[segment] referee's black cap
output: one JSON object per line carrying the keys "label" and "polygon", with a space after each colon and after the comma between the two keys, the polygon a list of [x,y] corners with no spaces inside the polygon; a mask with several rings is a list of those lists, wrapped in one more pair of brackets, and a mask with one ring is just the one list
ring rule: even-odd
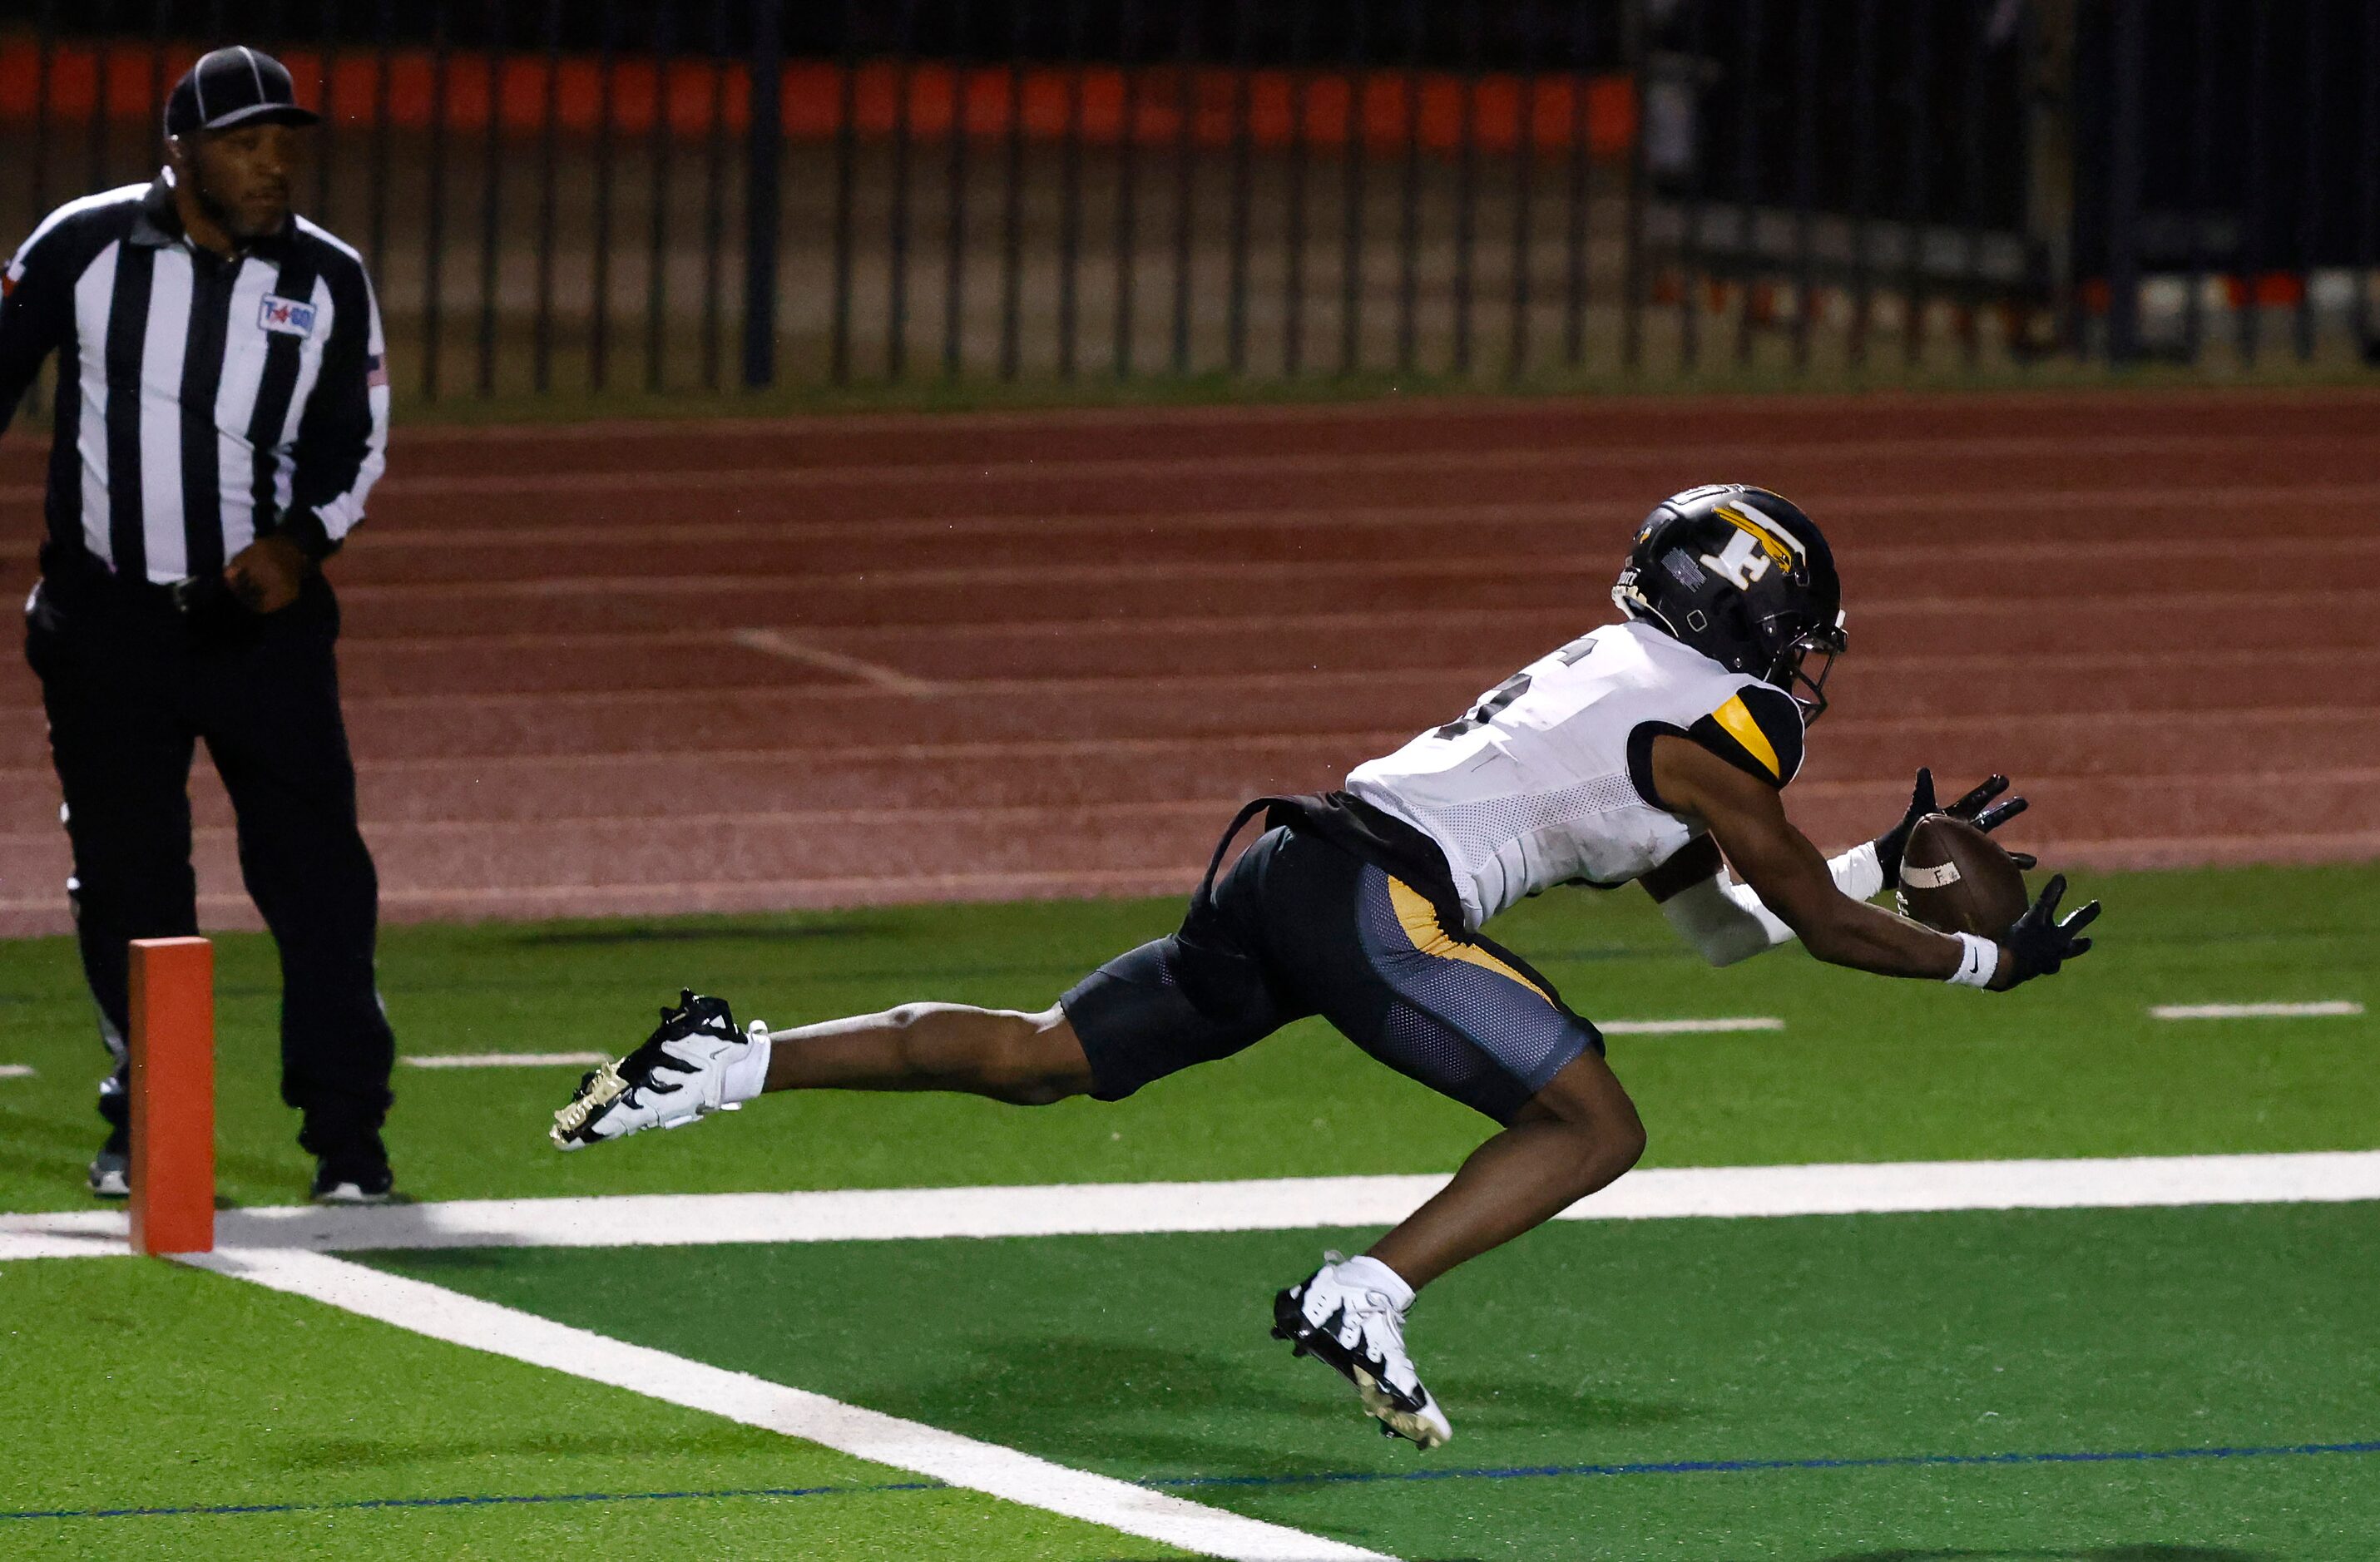
{"label": "referee's black cap", "polygon": [[169,136],[183,136],[198,130],[221,130],[257,122],[308,126],[319,123],[319,115],[297,103],[291,74],[276,58],[244,45],[235,45],[207,53],[178,80],[168,98],[164,114],[164,131]]}

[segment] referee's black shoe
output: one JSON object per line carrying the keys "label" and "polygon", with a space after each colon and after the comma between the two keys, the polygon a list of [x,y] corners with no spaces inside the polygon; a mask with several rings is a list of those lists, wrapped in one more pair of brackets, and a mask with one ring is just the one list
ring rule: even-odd
{"label": "referee's black shoe", "polygon": [[394,1181],[386,1152],[376,1133],[370,1133],[343,1144],[320,1156],[310,1195],[314,1203],[334,1205],[380,1205],[394,1199]]}

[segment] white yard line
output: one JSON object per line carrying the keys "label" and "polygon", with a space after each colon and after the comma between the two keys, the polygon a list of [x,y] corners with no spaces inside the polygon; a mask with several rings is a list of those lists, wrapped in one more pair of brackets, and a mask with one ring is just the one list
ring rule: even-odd
{"label": "white yard line", "polygon": [[[1161,1182],[460,1201],[370,1208],[285,1206],[227,1210],[217,1215],[218,1241],[227,1248],[336,1251],[490,1247],[595,1247],[1264,1230],[1386,1226],[1400,1219],[1446,1183],[1445,1174],[1203,1182]],[[1558,1217],[1574,1220],[1775,1217],[1862,1214],[2380,1201],[2380,1151],[2269,1155],[1699,1168],[1640,1170]],[[125,1253],[121,1211],[0,1216],[0,1259]]]}
{"label": "white yard line", "polygon": [[0,1064],[0,1079],[30,1078],[37,1075],[37,1070],[31,1066],[18,1064]]}
{"label": "white yard line", "polygon": [[200,1267],[310,1299],[438,1339],[537,1365],[832,1447],[852,1456],[1204,1555],[1257,1562],[1393,1562],[1381,1554],[1258,1520],[760,1378],[623,1341],[419,1281],[310,1252],[227,1249],[185,1260]]}
{"label": "white yard line", "polygon": [[1596,1022],[1596,1028],[1605,1035],[1661,1035],[1774,1031],[1786,1029],[1782,1018],[1761,1016],[1666,1020]]}
{"label": "white yard line", "polygon": [[599,1052],[493,1053],[434,1055],[407,1055],[400,1059],[408,1066],[426,1069],[474,1069],[572,1065],[583,1067],[599,1065],[612,1059],[612,1055]]}
{"label": "white yard line", "polygon": [[854,678],[888,691],[915,696],[941,693],[941,684],[909,675],[885,665],[808,644],[780,631],[762,628],[745,628],[731,631],[728,637],[738,647]]}
{"label": "white yard line", "polygon": [[2153,1018],[2168,1021],[2254,1018],[2350,1017],[2364,1014],[2364,1005],[2348,999],[2307,1002],[2260,1002],[2155,1006],[2148,1010]]}

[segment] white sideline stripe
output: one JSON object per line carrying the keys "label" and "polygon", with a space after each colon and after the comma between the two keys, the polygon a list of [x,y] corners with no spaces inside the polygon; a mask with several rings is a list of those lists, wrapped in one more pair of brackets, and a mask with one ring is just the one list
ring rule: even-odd
{"label": "white sideline stripe", "polygon": [[0,1079],[36,1077],[37,1070],[30,1065],[13,1064],[0,1064]]}
{"label": "white sideline stripe", "polygon": [[858,679],[880,688],[904,695],[923,696],[941,693],[943,685],[910,675],[886,665],[805,643],[781,631],[763,628],[742,628],[730,632],[729,640],[741,648]]}
{"label": "white sideline stripe", "polygon": [[31,1215],[0,1215],[0,1260],[58,1257],[118,1256],[128,1254],[128,1215],[121,1208],[98,1208]]}
{"label": "white sideline stripe", "polygon": [[401,1060],[409,1066],[427,1069],[462,1069],[527,1067],[549,1065],[595,1066],[612,1060],[609,1055],[598,1052],[494,1053],[405,1056]]}
{"label": "white sideline stripe", "polygon": [[1744,1016],[1668,1020],[1596,1022],[1596,1028],[1606,1035],[1661,1035],[1765,1031],[1780,1031],[1786,1028],[1782,1018]]}
{"label": "white sideline stripe", "polygon": [[[463,1201],[376,1207],[273,1206],[224,1211],[216,1217],[223,1247],[330,1252],[488,1247],[599,1247],[1209,1232],[1381,1226],[1397,1222],[1448,1182],[1447,1174],[1202,1181]],[[2380,1201],[2380,1150],[2265,1155],[1695,1168],[1639,1170],[1557,1217],[1572,1220],[1777,1217],[1862,1214]],[[123,1211],[0,1215],[0,1258],[124,1253],[127,1227]]]}
{"label": "white sideline stripe", "polygon": [[2282,1017],[2338,1017],[2360,1016],[2365,1012],[2363,1004],[2350,1000],[2329,1000],[2308,1002],[2265,1002],[2153,1006],[2148,1012],[2159,1020],[2183,1020]]}
{"label": "white sideline stripe", "polygon": [[1394,1562],[1383,1555],[1151,1490],[1117,1479],[1070,1469],[1025,1453],[596,1333],[322,1254],[294,1251],[225,1249],[184,1260],[196,1266],[312,1300],[428,1337],[546,1368],[828,1447],[852,1456],[1204,1555],[1257,1562]]}

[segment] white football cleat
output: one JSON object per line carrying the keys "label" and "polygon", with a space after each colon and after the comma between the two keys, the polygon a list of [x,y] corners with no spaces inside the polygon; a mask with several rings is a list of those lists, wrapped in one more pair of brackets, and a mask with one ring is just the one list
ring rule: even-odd
{"label": "white football cleat", "polygon": [[1420,1380],[1402,1338],[1404,1311],[1387,1291],[1353,1282],[1339,1272],[1343,1262],[1335,1252],[1309,1279],[1276,1293],[1273,1337],[1292,1341],[1298,1356],[1313,1355],[1352,1381],[1366,1411],[1382,1422],[1382,1434],[1402,1436],[1427,1449],[1445,1444],[1452,1435],[1450,1423]]}
{"label": "white football cleat", "polygon": [[720,1110],[734,1110],[763,1090],[772,1045],[766,1023],[757,1021],[739,1034],[725,999],[698,996],[686,988],[678,1008],[662,1010],[661,1023],[642,1047],[617,1062],[587,1072],[569,1104],[556,1112],[550,1137],[558,1149],[569,1151],[649,1129],[680,1127]]}

